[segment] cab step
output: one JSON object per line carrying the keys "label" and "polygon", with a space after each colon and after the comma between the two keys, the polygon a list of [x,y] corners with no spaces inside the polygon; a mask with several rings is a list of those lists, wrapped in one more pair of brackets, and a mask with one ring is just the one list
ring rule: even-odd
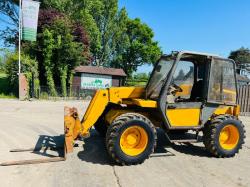
{"label": "cab step", "polygon": [[171,143],[196,143],[201,142],[199,140],[195,139],[177,139],[175,140],[170,140]]}
{"label": "cab step", "polygon": [[166,135],[171,143],[197,143],[202,141],[202,137],[200,135],[199,137],[199,132],[193,133],[185,132],[187,133],[180,134],[170,133],[166,134]]}

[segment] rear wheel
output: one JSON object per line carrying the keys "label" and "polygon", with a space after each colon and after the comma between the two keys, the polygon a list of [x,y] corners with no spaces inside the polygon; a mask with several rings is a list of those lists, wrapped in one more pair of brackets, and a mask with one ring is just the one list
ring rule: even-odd
{"label": "rear wheel", "polygon": [[204,143],[207,150],[213,155],[217,157],[232,157],[237,153],[238,153],[244,143],[245,135],[244,125],[240,121],[229,115],[220,115],[211,120],[211,122],[205,125],[203,133],[204,133]]}
{"label": "rear wheel", "polygon": [[106,136],[106,146],[109,153],[112,158],[118,163],[125,165],[137,164],[141,163],[148,158],[151,153],[153,153],[154,149],[156,145],[156,131],[152,123],[144,116],[140,114],[134,113],[127,113],[119,116],[115,119],[109,127]]}

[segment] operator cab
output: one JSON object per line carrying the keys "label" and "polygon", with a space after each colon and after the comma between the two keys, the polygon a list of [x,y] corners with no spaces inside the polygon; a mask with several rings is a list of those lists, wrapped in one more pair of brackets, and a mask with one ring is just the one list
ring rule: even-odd
{"label": "operator cab", "polygon": [[[236,86],[235,65],[234,61],[228,59],[224,59],[214,55],[192,52],[179,52],[166,56],[162,56],[156,64],[146,87],[145,95],[146,99],[157,100],[158,108],[160,110],[165,121],[170,126],[174,126],[177,128],[181,128],[185,126],[199,126],[202,121],[207,121],[207,117],[216,107],[214,106],[227,105],[236,106],[236,93],[237,95]],[[182,116],[183,118],[177,118],[177,116]]]}
{"label": "operator cab", "polygon": [[187,54],[182,56],[177,65],[172,78],[170,86],[170,90],[168,98],[173,95],[174,96],[174,100],[172,100],[168,99],[169,103],[182,102],[202,102],[205,98],[205,96],[204,89],[207,82],[206,77],[208,77],[207,74],[208,66],[211,60],[211,58],[206,57],[208,56],[192,55]]}
{"label": "operator cab", "polygon": [[173,67],[177,57],[175,54],[168,56],[162,56],[158,63],[157,63],[151,78],[146,88],[147,92],[147,96],[151,99],[157,99],[163,86],[164,80],[166,80],[172,68],[173,73],[171,82],[168,89],[168,99],[167,99],[169,103],[195,101],[203,101],[204,97],[203,89],[206,83],[205,76],[206,78],[209,62],[212,60],[206,56],[190,54],[183,54],[177,64],[176,62],[176,67]]}
{"label": "operator cab", "polygon": [[[204,54],[200,53],[192,52],[178,52],[171,55],[166,55],[162,56],[155,66],[150,79],[146,87],[146,98],[154,100],[158,99],[162,91],[162,89],[167,87],[167,103],[188,102],[202,102],[208,99],[208,96],[215,101],[223,102],[224,99],[235,104],[236,100],[236,82],[234,72],[234,65],[233,61],[226,59],[222,59],[215,55]],[[169,85],[166,84],[169,82]]]}

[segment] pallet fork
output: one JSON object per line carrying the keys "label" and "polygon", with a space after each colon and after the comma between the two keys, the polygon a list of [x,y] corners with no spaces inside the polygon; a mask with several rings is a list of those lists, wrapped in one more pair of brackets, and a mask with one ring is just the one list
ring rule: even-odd
{"label": "pallet fork", "polygon": [[64,146],[59,146],[55,147],[51,146],[42,146],[29,148],[19,149],[11,149],[10,152],[16,152],[14,153],[21,152],[34,152],[34,153],[41,150],[50,150],[59,151],[63,149],[63,154],[49,158],[40,159],[20,160],[8,161],[0,163],[0,166],[20,165],[33,164],[43,163],[54,162],[65,161],[68,153],[73,153],[74,139],[76,139],[79,134],[79,131],[81,127],[80,121],[78,115],[77,110],[78,109],[74,108],[65,107],[64,110]]}

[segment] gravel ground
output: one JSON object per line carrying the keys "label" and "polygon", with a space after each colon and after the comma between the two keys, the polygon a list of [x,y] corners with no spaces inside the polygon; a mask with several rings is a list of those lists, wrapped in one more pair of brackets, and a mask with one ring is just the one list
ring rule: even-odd
{"label": "gravel ground", "polygon": [[[242,186],[250,186],[250,117],[241,117],[242,120],[246,127],[247,135],[246,143],[240,153],[233,158],[221,159],[210,157],[201,143],[188,145],[177,144],[171,147],[164,138],[163,134],[159,131],[159,140],[157,149],[159,153],[167,153],[167,156],[161,157],[152,157],[140,165],[132,166],[117,166],[110,160],[105,150],[103,139],[92,129],[92,136],[85,141],[85,145],[75,149],[73,154],[69,155],[66,161],[62,162],[38,164],[32,165],[0,167],[1,186],[88,186],[161,186],[190,186],[194,187],[207,186],[225,186],[229,187]],[[0,100],[0,161],[25,159],[42,158],[52,157],[58,153],[50,151],[44,152],[9,153],[8,150],[14,148],[26,148],[33,147],[37,144],[41,144],[41,140],[56,140],[59,144],[63,143],[60,135],[63,134],[63,106],[76,106],[82,115],[86,109],[88,102],[72,101],[34,101],[30,102],[26,101],[22,102],[15,100]]]}

